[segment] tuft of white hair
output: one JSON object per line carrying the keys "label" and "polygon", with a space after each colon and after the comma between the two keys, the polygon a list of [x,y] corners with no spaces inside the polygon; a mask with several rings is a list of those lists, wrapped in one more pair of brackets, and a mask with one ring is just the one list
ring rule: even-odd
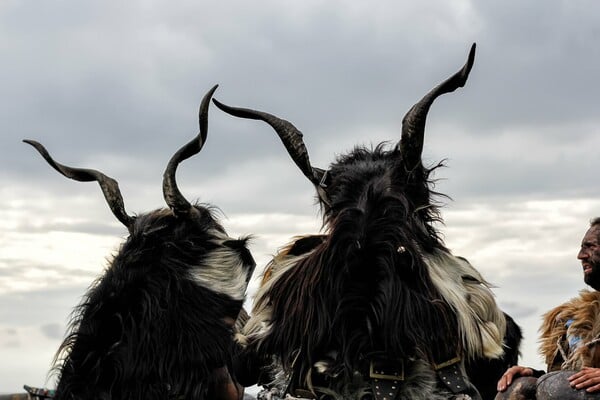
{"label": "tuft of white hair", "polygon": [[446,252],[439,251],[431,255],[424,256],[432,281],[446,301],[453,307],[458,318],[461,340],[467,356],[473,358],[479,357],[498,358],[503,355],[503,339],[506,329],[506,320],[504,314],[497,305],[489,284],[475,268],[464,258],[454,256]]}
{"label": "tuft of white hair", "polygon": [[221,238],[213,242],[217,245],[216,249],[212,250],[203,261],[203,263],[193,268],[190,273],[191,279],[200,285],[217,293],[224,294],[235,300],[244,300],[248,281],[249,268],[245,268],[241,255],[235,250],[223,245],[223,243],[233,239],[215,232],[214,235]]}

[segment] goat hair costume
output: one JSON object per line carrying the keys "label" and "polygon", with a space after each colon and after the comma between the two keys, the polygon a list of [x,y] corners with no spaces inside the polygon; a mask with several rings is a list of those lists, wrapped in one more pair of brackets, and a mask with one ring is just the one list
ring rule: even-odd
{"label": "goat hair costume", "polygon": [[[506,328],[506,321],[503,313],[497,306],[488,284],[476,269],[464,259],[442,251],[426,256],[428,271],[435,285],[447,303],[454,309],[459,319],[460,342],[459,347],[462,359],[487,358],[499,358],[503,353],[502,341]],[[280,279],[284,279],[291,269],[298,268],[302,260],[319,250],[316,248],[307,250],[304,244],[324,241],[327,236],[317,235],[300,238],[280,251],[266,268],[260,288],[257,293],[252,316],[244,328],[246,342],[260,354],[263,342],[272,333],[272,305],[279,300],[270,298],[271,289]],[[431,390],[435,385],[436,377],[435,366],[425,359],[417,356],[404,361],[404,382],[398,398],[423,399],[448,399],[452,393],[443,394]],[[285,390],[290,384],[291,372],[284,367],[276,355],[260,380],[269,388],[260,398],[273,398],[284,397]],[[354,371],[354,377],[345,389],[332,391],[313,382],[315,387],[307,386],[308,391],[328,394],[335,399],[350,399],[359,398],[368,391],[368,382],[363,380],[359,371]],[[307,377],[309,382],[313,379],[320,381],[319,377],[338,374],[340,358],[348,357],[333,351],[322,355],[322,359],[314,360],[312,378]],[[300,353],[303,349],[295,349]],[[305,397],[297,394],[298,398]],[[343,331],[337,334],[344,335]]]}
{"label": "goat hair costume", "polygon": [[[404,115],[400,140],[395,143],[382,142],[374,146],[358,146],[340,155],[325,170],[312,165],[300,130],[288,121],[262,111],[230,106],[213,100],[220,109],[239,118],[262,120],[273,128],[294,162],[314,186],[323,216],[322,234],[298,238],[280,252],[268,267],[254,304],[251,318],[244,330],[248,342],[235,372],[243,385],[261,384],[276,390],[275,396],[288,395],[297,398],[344,399],[444,400],[462,395],[475,399],[488,398],[489,388],[493,391],[508,359],[518,353],[519,329],[497,306],[489,286],[480,274],[464,259],[450,254],[434,224],[442,221],[437,201],[432,174],[442,163],[429,167],[423,165],[421,158],[427,113],[436,98],[464,86],[474,61],[475,47],[473,43],[466,62],[460,70],[431,90]],[[479,374],[479,387],[475,382],[473,370]]]}
{"label": "goat hair costume", "polygon": [[600,367],[600,320],[600,291],[582,290],[578,296],[546,313],[543,318],[543,323],[540,329],[540,351],[548,367],[548,371],[565,370],[579,370],[583,367]]}
{"label": "goat hair costume", "polygon": [[230,398],[233,391],[238,398],[241,392],[232,373],[234,357],[240,349],[234,339],[236,319],[241,313],[248,283],[256,265],[247,245],[248,238],[233,238],[228,235],[218,219],[217,209],[209,204],[190,203],[179,190],[176,181],[176,169],[181,162],[199,153],[207,139],[209,101],[218,86],[214,86],[203,98],[199,112],[199,134],[176,152],[170,159],[163,175],[163,196],[167,206],[150,212],[131,215],[127,213],[117,181],[97,170],[72,167],[56,162],[41,143],[31,140],[24,141],[34,147],[52,168],[67,178],[82,182],[97,181],[113,214],[127,229],[129,234],[103,273],[90,287],[73,313],[69,331],[56,356],[55,371],[58,379],[54,400],[154,400],[177,399],[210,400]]}

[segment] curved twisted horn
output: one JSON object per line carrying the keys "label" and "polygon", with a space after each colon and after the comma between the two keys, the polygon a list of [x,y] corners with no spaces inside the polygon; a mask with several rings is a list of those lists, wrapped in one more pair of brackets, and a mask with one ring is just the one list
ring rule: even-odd
{"label": "curved twisted horn", "polygon": [[125,211],[122,196],[117,182],[113,179],[96,170],[90,169],[74,168],[66,166],[55,161],[49,154],[45,147],[38,142],[33,140],[24,140],[22,141],[33,146],[54,169],[66,177],[74,180],[83,182],[92,181],[97,181],[101,188],[105,198],[111,210],[117,219],[131,231],[135,218],[128,215]]}
{"label": "curved twisted horn", "polygon": [[178,189],[175,177],[176,170],[180,162],[200,152],[207,138],[208,122],[208,111],[210,100],[218,85],[209,90],[202,100],[199,111],[199,134],[175,153],[170,160],[163,175],[163,195],[166,202],[176,216],[187,216],[195,209],[185,198]]}
{"label": "curved twisted horn", "polygon": [[241,118],[261,120],[267,123],[275,130],[288,152],[292,159],[302,172],[314,185],[319,186],[324,173],[321,169],[312,167],[310,163],[308,152],[302,138],[303,134],[292,123],[265,112],[242,108],[228,106],[213,98],[214,104],[223,111],[231,115]]}
{"label": "curved twisted horn", "polygon": [[464,86],[474,62],[476,44],[474,42],[470,50],[467,62],[460,70],[451,77],[437,86],[428,93],[417,103],[411,107],[407,114],[403,117],[401,139],[397,146],[400,150],[405,167],[409,170],[413,169],[421,159],[426,118],[430,107],[436,98],[443,94],[452,92],[458,88]]}

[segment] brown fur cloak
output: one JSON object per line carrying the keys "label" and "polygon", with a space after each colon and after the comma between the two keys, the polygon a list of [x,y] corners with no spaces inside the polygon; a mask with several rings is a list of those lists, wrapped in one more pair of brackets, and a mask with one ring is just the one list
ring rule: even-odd
{"label": "brown fur cloak", "polygon": [[[583,367],[600,367],[600,291],[582,290],[578,296],[546,313],[543,317],[543,323],[540,329],[540,346],[539,350],[548,367],[548,372],[562,369],[579,370]],[[581,344],[574,350],[570,350],[567,337],[572,335],[581,339]],[[569,319],[574,320],[568,328],[566,323]]]}

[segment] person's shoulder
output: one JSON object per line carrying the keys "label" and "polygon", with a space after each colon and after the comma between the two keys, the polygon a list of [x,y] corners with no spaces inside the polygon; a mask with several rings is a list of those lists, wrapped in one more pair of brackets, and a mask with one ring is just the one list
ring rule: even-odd
{"label": "person's shoulder", "polygon": [[577,296],[576,296],[551,309],[542,316],[543,321],[542,330],[544,330],[543,326],[548,327],[557,324],[563,324],[566,322],[565,318],[571,318],[583,309],[587,309],[591,306],[596,306],[600,309],[600,291],[585,289],[581,289]]}
{"label": "person's shoulder", "polygon": [[578,299],[581,301],[588,302],[600,302],[600,291],[586,289],[582,289],[579,293]]}

